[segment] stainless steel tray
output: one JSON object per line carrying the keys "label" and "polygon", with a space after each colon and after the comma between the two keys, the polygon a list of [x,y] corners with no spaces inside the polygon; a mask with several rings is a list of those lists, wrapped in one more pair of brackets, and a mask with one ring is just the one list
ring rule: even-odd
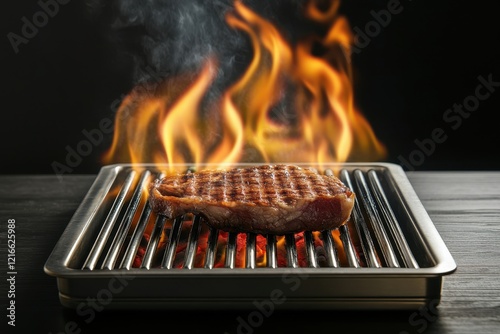
{"label": "stainless steel tray", "polygon": [[[56,278],[61,303],[66,307],[80,309],[88,307],[91,301],[109,309],[130,308],[195,309],[253,309],[260,303],[271,302],[281,309],[416,309],[430,302],[439,303],[444,276],[456,271],[455,262],[400,166],[388,163],[333,163],[324,165],[296,164],[317,168],[320,173],[336,173],[356,191],[358,207],[353,211],[351,222],[338,231],[307,232],[302,235],[303,241],[300,247],[293,242],[298,236],[285,236],[286,246],[281,245],[286,253],[286,264],[282,266],[277,263],[276,240],[266,235],[266,267],[255,264],[255,235],[246,235],[244,266],[235,265],[236,236],[232,235],[225,239],[223,250],[225,259],[222,268],[214,266],[214,258],[221,235],[205,227],[203,221],[194,217],[188,232],[177,226],[178,222],[165,220],[148,210],[146,191],[140,191],[162,168],[151,164],[117,164],[102,167],[89,191],[67,226],[46,262],[44,269],[47,274]],[[200,231],[208,231],[207,239],[216,240],[216,246],[208,244],[202,253],[193,254],[199,244]],[[138,267],[134,265],[145,229],[149,231],[148,244],[141,248],[144,254]],[[195,256],[203,256],[202,266],[196,266]],[[186,246],[181,257],[177,249],[182,242]],[[302,262],[298,261],[297,252],[305,254]],[[178,170],[186,170],[189,166],[177,165]],[[210,164],[198,168],[212,168]],[[315,244],[320,238],[321,246]]]}

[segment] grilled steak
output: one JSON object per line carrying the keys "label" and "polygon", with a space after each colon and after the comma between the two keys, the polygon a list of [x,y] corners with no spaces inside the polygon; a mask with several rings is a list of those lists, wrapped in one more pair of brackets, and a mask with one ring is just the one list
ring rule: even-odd
{"label": "grilled steak", "polygon": [[321,175],[313,170],[292,165],[278,165],[262,165],[244,168],[232,168],[224,170],[209,170],[168,176],[153,182],[150,187],[150,203],[154,212],[172,218],[188,213],[201,214],[212,227],[226,231],[249,232],[280,235],[308,230],[321,230],[337,228],[349,219],[356,195],[334,176]]}

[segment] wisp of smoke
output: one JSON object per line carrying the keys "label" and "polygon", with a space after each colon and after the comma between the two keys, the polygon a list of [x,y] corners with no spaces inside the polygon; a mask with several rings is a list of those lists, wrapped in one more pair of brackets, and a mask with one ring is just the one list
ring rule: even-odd
{"label": "wisp of smoke", "polygon": [[[233,10],[234,0],[150,0],[146,1],[128,0],[87,0],[89,11],[104,28],[108,45],[115,53],[117,57],[128,59],[126,68],[120,69],[127,72],[134,85],[181,74],[197,72],[208,57],[215,57],[218,62],[218,72],[208,95],[216,95],[240,76],[252,58],[252,49],[248,37],[242,32],[228,26],[224,18],[228,12]],[[304,0],[251,0],[243,3],[280,28],[284,35],[292,44],[299,34],[307,33],[309,27],[302,16]]]}

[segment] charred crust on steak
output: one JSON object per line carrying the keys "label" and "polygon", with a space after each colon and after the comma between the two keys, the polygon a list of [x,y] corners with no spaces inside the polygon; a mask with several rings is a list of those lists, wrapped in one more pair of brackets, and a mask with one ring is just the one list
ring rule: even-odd
{"label": "charred crust on steak", "polygon": [[347,222],[351,213],[356,195],[336,177],[319,174],[314,170],[293,165],[279,164],[277,165],[260,165],[251,167],[207,170],[191,173],[170,175],[151,183],[149,200],[153,211],[168,218],[172,218],[189,213],[201,215],[211,227],[226,231],[259,233],[264,234],[281,234],[301,232],[305,230],[318,231],[336,228]]}

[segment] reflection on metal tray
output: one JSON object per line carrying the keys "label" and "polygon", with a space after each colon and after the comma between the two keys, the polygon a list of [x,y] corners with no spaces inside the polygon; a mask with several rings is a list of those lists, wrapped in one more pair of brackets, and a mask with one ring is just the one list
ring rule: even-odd
{"label": "reflection on metal tray", "polygon": [[[440,300],[443,277],[456,269],[456,264],[400,166],[388,163],[332,163],[319,166],[296,164],[316,168],[320,174],[336,175],[356,193],[356,204],[348,223],[337,230],[327,231],[309,231],[281,236],[246,233],[229,233],[210,228],[201,216],[191,215],[168,219],[152,212],[148,204],[147,187],[150,182],[163,175],[162,167],[151,164],[120,164],[104,166],[62,235],[45,265],[45,273],[57,278],[60,300],[65,307],[76,308],[90,298],[106,299],[106,308],[169,308],[174,309],[253,308],[255,301],[280,299],[279,308],[286,309],[413,309]],[[177,165],[177,171],[187,171],[189,166]],[[252,164],[238,164],[232,166],[245,167]],[[197,168],[212,168],[210,164]]]}

